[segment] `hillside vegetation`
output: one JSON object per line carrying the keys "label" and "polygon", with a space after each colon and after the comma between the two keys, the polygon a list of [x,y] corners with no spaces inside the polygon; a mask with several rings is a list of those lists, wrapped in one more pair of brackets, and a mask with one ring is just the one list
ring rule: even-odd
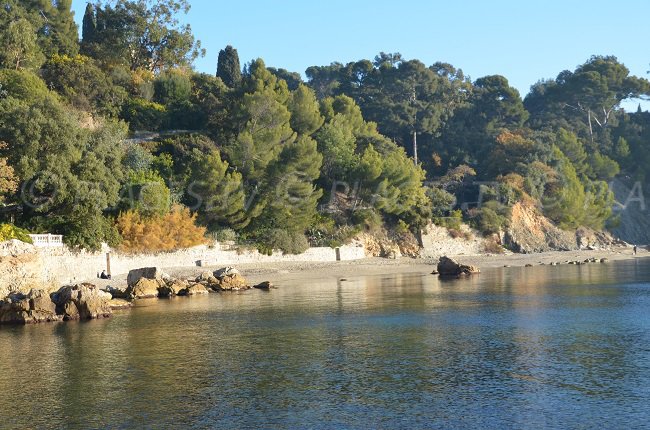
{"label": "hillside vegetation", "polygon": [[515,204],[535,207],[561,229],[592,228],[598,230],[617,223],[612,214],[613,196],[606,183],[619,174],[644,182],[650,168],[650,112],[624,113],[620,102],[649,94],[648,80],[634,76],[613,56],[594,56],[573,70],[560,71],[556,79],[537,82],[523,99],[504,76],[494,75],[472,80],[459,69],[442,61],[429,66],[396,53],[380,53],[375,59],[308,67],[305,82],[299,73],[266,66],[261,58],[241,65],[236,49],[228,46],[219,53],[214,74],[196,73],[192,61],[205,53],[191,31],[178,20],[190,7],[186,0],[117,0],[87,5],[80,41],[68,0],[5,0],[0,11],[0,189],[3,218],[29,231],[63,234],[68,245],[96,250],[103,241],[126,250],[167,250],[204,242],[204,234],[248,243],[264,251],[278,249],[299,254],[311,244],[335,246],[361,232],[386,227],[397,234],[418,234],[430,221],[453,229],[465,221],[487,236],[507,229]]}

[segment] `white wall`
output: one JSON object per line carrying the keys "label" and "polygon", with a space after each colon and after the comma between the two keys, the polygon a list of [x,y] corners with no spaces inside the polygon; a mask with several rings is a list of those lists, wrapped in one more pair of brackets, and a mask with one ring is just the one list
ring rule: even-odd
{"label": "white wall", "polygon": [[[164,269],[183,267],[210,266],[221,266],[260,262],[297,262],[301,261],[322,262],[336,261],[336,249],[321,247],[308,249],[305,253],[297,255],[285,255],[280,252],[275,253],[271,256],[263,255],[256,251],[241,252],[222,250],[218,245],[213,247],[201,246],[171,253],[166,253],[154,255],[128,255],[116,253],[111,253],[111,275],[127,274],[130,270],[143,267],[158,267]],[[106,268],[106,253],[73,253],[69,251],[56,251],[44,249],[37,250],[42,260],[43,280],[57,280],[62,283],[70,283],[95,278],[97,274]],[[340,247],[340,256],[342,261],[366,258],[362,244],[353,244]]]}

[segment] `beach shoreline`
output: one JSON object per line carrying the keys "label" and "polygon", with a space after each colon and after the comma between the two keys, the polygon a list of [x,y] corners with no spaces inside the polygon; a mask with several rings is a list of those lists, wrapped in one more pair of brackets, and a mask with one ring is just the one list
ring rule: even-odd
{"label": "beach shoreline", "polygon": [[[403,257],[395,260],[375,257],[358,260],[331,262],[266,262],[244,263],[235,266],[247,280],[251,284],[267,281],[277,284],[314,280],[347,278],[401,273],[430,274],[437,264],[437,258],[413,258]],[[546,265],[553,263],[565,264],[569,261],[581,261],[594,258],[599,260],[604,258],[610,261],[616,261],[650,257],[650,252],[641,248],[635,256],[631,247],[617,247],[612,249],[569,251],[554,251],[541,253],[521,254],[507,254],[455,255],[451,257],[462,263],[477,266],[483,271],[501,267],[518,267]],[[225,265],[217,265],[205,267],[173,267],[161,269],[173,277],[180,278],[192,278],[204,272],[211,272]],[[119,287],[126,286],[126,274],[116,276],[111,280],[92,279],[87,281],[102,287],[108,285]]]}

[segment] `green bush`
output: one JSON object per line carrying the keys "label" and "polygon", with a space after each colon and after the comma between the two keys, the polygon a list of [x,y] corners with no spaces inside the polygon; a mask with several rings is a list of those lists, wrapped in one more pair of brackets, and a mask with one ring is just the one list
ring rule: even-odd
{"label": "green bush", "polygon": [[360,209],[353,212],[351,217],[351,221],[353,225],[358,226],[363,228],[367,231],[372,231],[376,229],[382,225],[382,219],[379,213],[372,209]]}
{"label": "green bush", "polygon": [[139,130],[155,131],[163,128],[167,119],[167,114],[165,106],[157,103],[138,98],[134,98],[127,101],[122,112],[122,118],[129,123],[129,126],[132,131]]}
{"label": "green bush", "polygon": [[7,223],[2,223],[0,226],[0,242],[16,239],[26,243],[32,244],[33,243],[28,231],[15,226],[15,225]]}
{"label": "green bush", "polygon": [[238,234],[233,229],[229,228],[223,228],[212,232],[210,236],[217,242],[226,242],[231,241],[236,242],[238,238]]}
{"label": "green bush", "polygon": [[449,216],[443,216],[433,217],[432,221],[436,225],[447,228],[447,229],[460,230],[462,222],[462,210],[454,210],[449,213]]}
{"label": "green bush", "polygon": [[495,201],[489,201],[480,208],[472,210],[470,214],[473,226],[482,233],[486,235],[497,233],[509,225],[510,217],[510,208],[503,205]]}
{"label": "green bush", "polygon": [[262,236],[260,236],[258,247],[259,252],[264,254],[271,255],[274,250],[279,250],[286,254],[300,254],[306,251],[309,247],[308,241],[305,235],[300,232],[294,232],[278,229],[271,229]]}

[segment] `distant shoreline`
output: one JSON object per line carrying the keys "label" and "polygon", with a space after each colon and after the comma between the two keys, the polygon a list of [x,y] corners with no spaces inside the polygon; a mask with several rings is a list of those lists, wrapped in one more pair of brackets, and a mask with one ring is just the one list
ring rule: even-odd
{"label": "distant shoreline", "polygon": [[[437,262],[435,258],[416,259],[404,257],[396,260],[375,257],[358,260],[335,262],[259,262],[234,265],[251,284],[267,281],[278,284],[290,281],[308,281],[318,279],[337,279],[364,276],[413,273],[431,273]],[[517,267],[548,265],[552,263],[566,264],[565,261],[583,261],[590,258],[605,258],[610,261],[616,261],[650,257],[650,252],[640,247],[635,257],[631,247],[619,247],[605,250],[560,251],[526,254],[506,254],[458,255],[452,257],[463,263],[477,266],[482,270],[497,268],[506,266]],[[212,271],[226,265],[216,265],[207,267],[193,267],[161,268],[174,277],[185,278],[192,277],[206,271]],[[117,286],[126,285],[126,275],[120,275],[109,281],[94,279],[89,281],[99,286],[110,285]]]}

